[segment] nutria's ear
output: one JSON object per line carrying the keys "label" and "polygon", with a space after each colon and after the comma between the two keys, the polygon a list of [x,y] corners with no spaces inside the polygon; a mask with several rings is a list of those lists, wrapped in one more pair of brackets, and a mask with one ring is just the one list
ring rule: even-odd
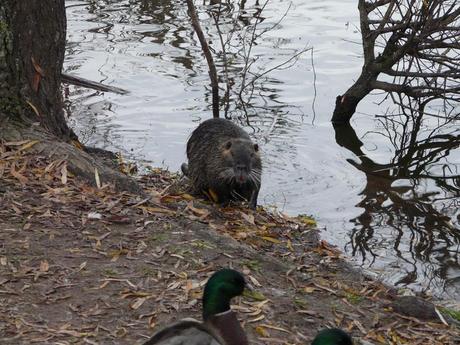
{"label": "nutria's ear", "polygon": [[254,143],[254,147],[253,145],[255,152],[257,152],[259,151],[259,147],[257,143],[255,145]]}
{"label": "nutria's ear", "polygon": [[225,149],[228,150],[231,148],[232,144],[232,142],[231,141],[227,141],[225,144]]}

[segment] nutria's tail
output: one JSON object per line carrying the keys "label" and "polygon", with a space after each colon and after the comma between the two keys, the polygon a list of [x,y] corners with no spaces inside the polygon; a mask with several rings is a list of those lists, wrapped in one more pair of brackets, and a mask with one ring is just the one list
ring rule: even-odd
{"label": "nutria's tail", "polygon": [[182,173],[187,177],[189,177],[189,168],[187,163],[182,163],[181,168]]}

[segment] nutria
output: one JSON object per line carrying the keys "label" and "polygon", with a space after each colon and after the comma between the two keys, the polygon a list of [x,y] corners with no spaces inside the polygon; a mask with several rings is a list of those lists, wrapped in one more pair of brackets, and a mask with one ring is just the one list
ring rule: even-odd
{"label": "nutria", "polygon": [[182,164],[182,171],[191,181],[194,192],[204,194],[214,201],[225,204],[232,200],[247,200],[251,208],[255,208],[260,187],[262,168],[258,145],[253,143],[246,132],[229,120],[214,118],[202,122],[193,132],[187,143],[187,152],[188,164]]}

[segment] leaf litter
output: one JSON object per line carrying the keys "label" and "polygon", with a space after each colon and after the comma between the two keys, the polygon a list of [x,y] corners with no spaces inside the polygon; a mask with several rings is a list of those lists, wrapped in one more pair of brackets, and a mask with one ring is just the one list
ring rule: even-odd
{"label": "leaf litter", "polygon": [[[207,278],[220,267],[233,267],[244,272],[253,292],[236,299],[233,307],[237,312],[253,344],[306,344],[319,329],[326,327],[342,327],[364,343],[387,344],[459,344],[460,333],[455,323],[438,320],[424,321],[394,313],[389,306],[396,294],[395,290],[364,276],[347,265],[338,249],[319,238],[315,220],[309,216],[292,217],[260,208],[256,212],[237,205],[222,208],[191,196],[179,176],[160,169],[152,169],[149,174],[136,178],[148,197],[116,191],[111,185],[102,184],[96,169],[94,187],[78,179],[69,171],[65,160],[50,161],[45,157],[30,152],[36,141],[20,141],[0,144],[0,244],[0,343],[11,344],[110,344],[142,343],[155,331],[169,322],[185,317],[200,318],[202,290]],[[123,171],[135,171],[124,162]]]}

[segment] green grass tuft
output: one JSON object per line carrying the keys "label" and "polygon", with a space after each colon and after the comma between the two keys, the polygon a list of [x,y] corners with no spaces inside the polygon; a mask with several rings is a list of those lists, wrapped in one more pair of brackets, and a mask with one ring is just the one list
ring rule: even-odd
{"label": "green grass tuft", "polygon": [[446,314],[451,317],[455,320],[459,322],[460,322],[460,311],[455,310],[450,308],[441,307],[437,308],[444,314]]}
{"label": "green grass tuft", "polygon": [[359,295],[352,293],[348,292],[347,294],[346,292],[345,298],[346,298],[348,302],[355,305],[360,303],[363,299],[363,297]]}

